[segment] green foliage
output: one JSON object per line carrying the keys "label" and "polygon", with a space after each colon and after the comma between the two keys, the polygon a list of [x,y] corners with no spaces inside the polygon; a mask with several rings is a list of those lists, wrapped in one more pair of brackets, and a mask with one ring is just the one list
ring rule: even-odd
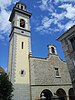
{"label": "green foliage", "polygon": [[13,88],[12,84],[9,80],[9,78],[7,74],[5,73],[6,74],[1,74],[0,77],[0,100],[12,100],[12,98],[13,94],[12,96]]}

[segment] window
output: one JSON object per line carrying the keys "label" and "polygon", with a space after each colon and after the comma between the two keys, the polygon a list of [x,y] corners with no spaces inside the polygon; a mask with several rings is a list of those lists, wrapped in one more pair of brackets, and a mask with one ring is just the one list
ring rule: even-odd
{"label": "window", "polygon": [[75,50],[75,37],[71,38],[70,40],[73,50]]}
{"label": "window", "polygon": [[59,76],[59,72],[58,68],[55,68],[56,77],[57,76]]}
{"label": "window", "polygon": [[20,19],[20,27],[25,28],[25,20],[24,19]]}
{"label": "window", "polygon": [[21,4],[21,10],[23,10],[23,6]]}
{"label": "window", "polygon": [[19,8],[19,4],[17,7]]}
{"label": "window", "polygon": [[24,42],[22,42],[21,47],[23,50],[24,46]]}
{"label": "window", "polygon": [[56,54],[55,53],[54,47],[51,47],[52,54]]}
{"label": "window", "polygon": [[24,70],[21,70],[21,75],[23,75],[24,74]]}
{"label": "window", "polygon": [[25,74],[24,70],[21,70],[21,74],[20,72],[21,76],[22,76],[26,75]]}

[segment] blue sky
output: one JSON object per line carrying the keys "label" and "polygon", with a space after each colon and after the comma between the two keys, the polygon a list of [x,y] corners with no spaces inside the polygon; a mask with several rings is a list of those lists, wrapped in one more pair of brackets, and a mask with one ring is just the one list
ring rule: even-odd
{"label": "blue sky", "polygon": [[[48,51],[47,46],[48,44],[52,44],[56,46],[57,46],[58,56],[59,54],[60,58],[64,60],[64,55],[61,47],[61,43],[60,43],[55,39],[58,37],[66,31],[72,26],[75,24],[75,1],[73,0],[19,0],[22,2],[26,4],[27,6],[27,10],[31,12],[32,14],[31,21],[30,19],[31,27],[31,41],[33,56],[40,57],[47,57],[48,55]],[[9,21],[9,17],[11,13],[12,9],[16,2],[20,1],[18,0],[0,0],[0,66],[2,66],[6,69],[7,69],[8,63],[8,59],[9,43],[9,36],[11,29],[11,23]]]}

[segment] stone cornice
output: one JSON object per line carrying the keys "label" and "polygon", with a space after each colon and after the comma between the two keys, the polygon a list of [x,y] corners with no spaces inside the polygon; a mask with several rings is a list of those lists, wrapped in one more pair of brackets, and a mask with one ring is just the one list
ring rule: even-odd
{"label": "stone cornice", "polygon": [[75,25],[72,26],[72,27],[63,34],[58,38],[56,39],[59,41],[61,41],[70,35],[74,32],[75,32]]}

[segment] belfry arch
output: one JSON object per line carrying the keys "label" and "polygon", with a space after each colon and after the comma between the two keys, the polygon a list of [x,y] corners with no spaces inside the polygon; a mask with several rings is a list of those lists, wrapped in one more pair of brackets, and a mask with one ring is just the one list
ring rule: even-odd
{"label": "belfry arch", "polygon": [[75,100],[75,98],[73,88],[70,88],[69,91],[68,95],[69,93],[69,100]]}
{"label": "belfry arch", "polygon": [[44,100],[51,100],[52,94],[52,92],[50,90],[46,89],[42,91],[40,95],[40,99],[41,98],[43,93],[44,97],[46,97],[46,99]]}
{"label": "belfry arch", "polygon": [[56,94],[59,98],[59,100],[67,100],[66,96],[66,92],[62,89],[61,88],[57,90],[56,93]]}

